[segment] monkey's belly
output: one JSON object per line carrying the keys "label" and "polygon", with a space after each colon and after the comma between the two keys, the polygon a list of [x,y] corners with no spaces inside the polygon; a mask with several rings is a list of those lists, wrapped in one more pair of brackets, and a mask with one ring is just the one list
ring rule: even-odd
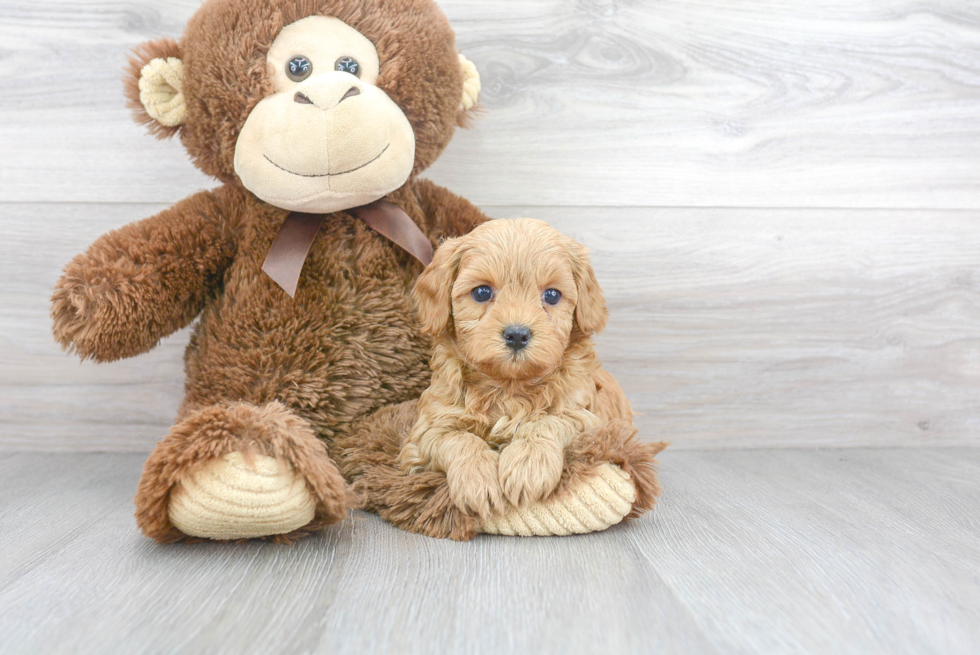
{"label": "monkey's belly", "polygon": [[[230,290],[204,311],[185,355],[187,377],[185,402],[181,413],[215,403],[242,400],[259,405],[278,399],[312,423],[320,436],[331,437],[338,430],[345,430],[352,420],[382,406],[417,397],[429,383],[428,341],[418,333],[407,294],[387,279],[349,289],[328,287],[325,280],[319,293],[298,293],[295,301],[260,278],[253,287]],[[257,300],[251,303],[242,302],[247,298]]]}

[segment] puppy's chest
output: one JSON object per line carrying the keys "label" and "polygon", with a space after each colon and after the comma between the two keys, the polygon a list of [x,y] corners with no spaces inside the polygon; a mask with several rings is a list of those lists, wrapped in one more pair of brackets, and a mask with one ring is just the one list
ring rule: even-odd
{"label": "puppy's chest", "polygon": [[479,436],[493,447],[499,449],[511,442],[520,424],[550,415],[561,415],[569,410],[568,403],[561,401],[549,404],[537,402],[535,397],[497,397],[491,404],[475,403],[468,403],[467,420],[471,425],[466,426],[470,432]]}

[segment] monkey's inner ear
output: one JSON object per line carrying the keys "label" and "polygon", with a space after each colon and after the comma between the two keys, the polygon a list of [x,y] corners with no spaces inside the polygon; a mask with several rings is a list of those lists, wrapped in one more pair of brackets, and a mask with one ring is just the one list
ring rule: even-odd
{"label": "monkey's inner ear", "polygon": [[125,91],[137,122],[148,125],[150,132],[161,138],[175,135],[185,121],[186,105],[183,91],[184,67],[179,44],[174,39],[164,38],[142,44],[135,49],[130,57],[124,81]]}
{"label": "monkey's inner ear", "polygon": [[148,115],[165,127],[179,127],[184,121],[186,109],[185,99],[182,91],[183,63],[178,57],[154,58],[141,68],[139,80],[139,98]]}
{"label": "monkey's inner ear", "polygon": [[462,121],[464,116],[465,118],[466,113],[474,109],[478,102],[481,89],[481,82],[479,73],[474,64],[463,55],[459,53],[458,58],[463,74],[463,89],[458,109]]}

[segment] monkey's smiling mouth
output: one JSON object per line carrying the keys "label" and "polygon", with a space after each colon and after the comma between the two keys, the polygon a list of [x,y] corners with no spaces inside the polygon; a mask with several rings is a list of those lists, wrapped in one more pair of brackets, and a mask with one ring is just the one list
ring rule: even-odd
{"label": "monkey's smiling mouth", "polygon": [[291,171],[278,164],[263,153],[263,157],[270,163],[277,168],[292,175],[310,178],[315,178],[337,176],[343,175],[357,171],[367,166],[380,158],[386,152],[390,145],[389,142],[375,157],[368,161],[351,169],[337,173],[315,174],[304,174]]}

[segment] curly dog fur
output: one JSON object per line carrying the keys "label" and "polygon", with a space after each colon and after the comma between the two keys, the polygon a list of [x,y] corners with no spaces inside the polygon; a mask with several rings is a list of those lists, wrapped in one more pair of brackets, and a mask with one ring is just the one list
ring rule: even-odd
{"label": "curly dog fur", "polygon": [[[600,366],[589,336],[603,328],[608,317],[605,302],[584,247],[535,219],[489,222],[465,236],[445,242],[415,286],[415,296],[424,331],[435,338],[432,382],[419,401],[419,418],[399,457],[403,469],[445,471],[452,499],[460,508],[485,516],[504,507],[504,499],[517,506],[542,499],[554,489],[561,474],[564,449],[581,434],[601,424],[593,412],[597,394],[593,377]],[[542,299],[553,293],[554,304]],[[477,290],[486,294],[486,299],[477,299]]]}
{"label": "curly dog fur", "polygon": [[[511,506],[522,506],[565,491],[577,481],[594,474],[595,467],[609,460],[619,465],[633,478],[638,493],[631,518],[652,506],[659,492],[653,457],[665,444],[643,444],[636,440],[629,403],[611,375],[601,369],[590,339],[607,321],[607,308],[584,247],[537,220],[487,222],[466,236],[445,242],[415,286],[415,296],[424,331],[435,339],[432,383],[417,403],[387,408],[359,424],[353,431],[363,443],[344,446],[338,460],[346,476],[353,478],[366,508],[409,530],[466,540],[478,531],[478,519]],[[507,345],[508,326],[527,328],[521,346]],[[487,286],[489,298],[476,299],[473,290]],[[372,466],[357,465],[369,457]]]}

